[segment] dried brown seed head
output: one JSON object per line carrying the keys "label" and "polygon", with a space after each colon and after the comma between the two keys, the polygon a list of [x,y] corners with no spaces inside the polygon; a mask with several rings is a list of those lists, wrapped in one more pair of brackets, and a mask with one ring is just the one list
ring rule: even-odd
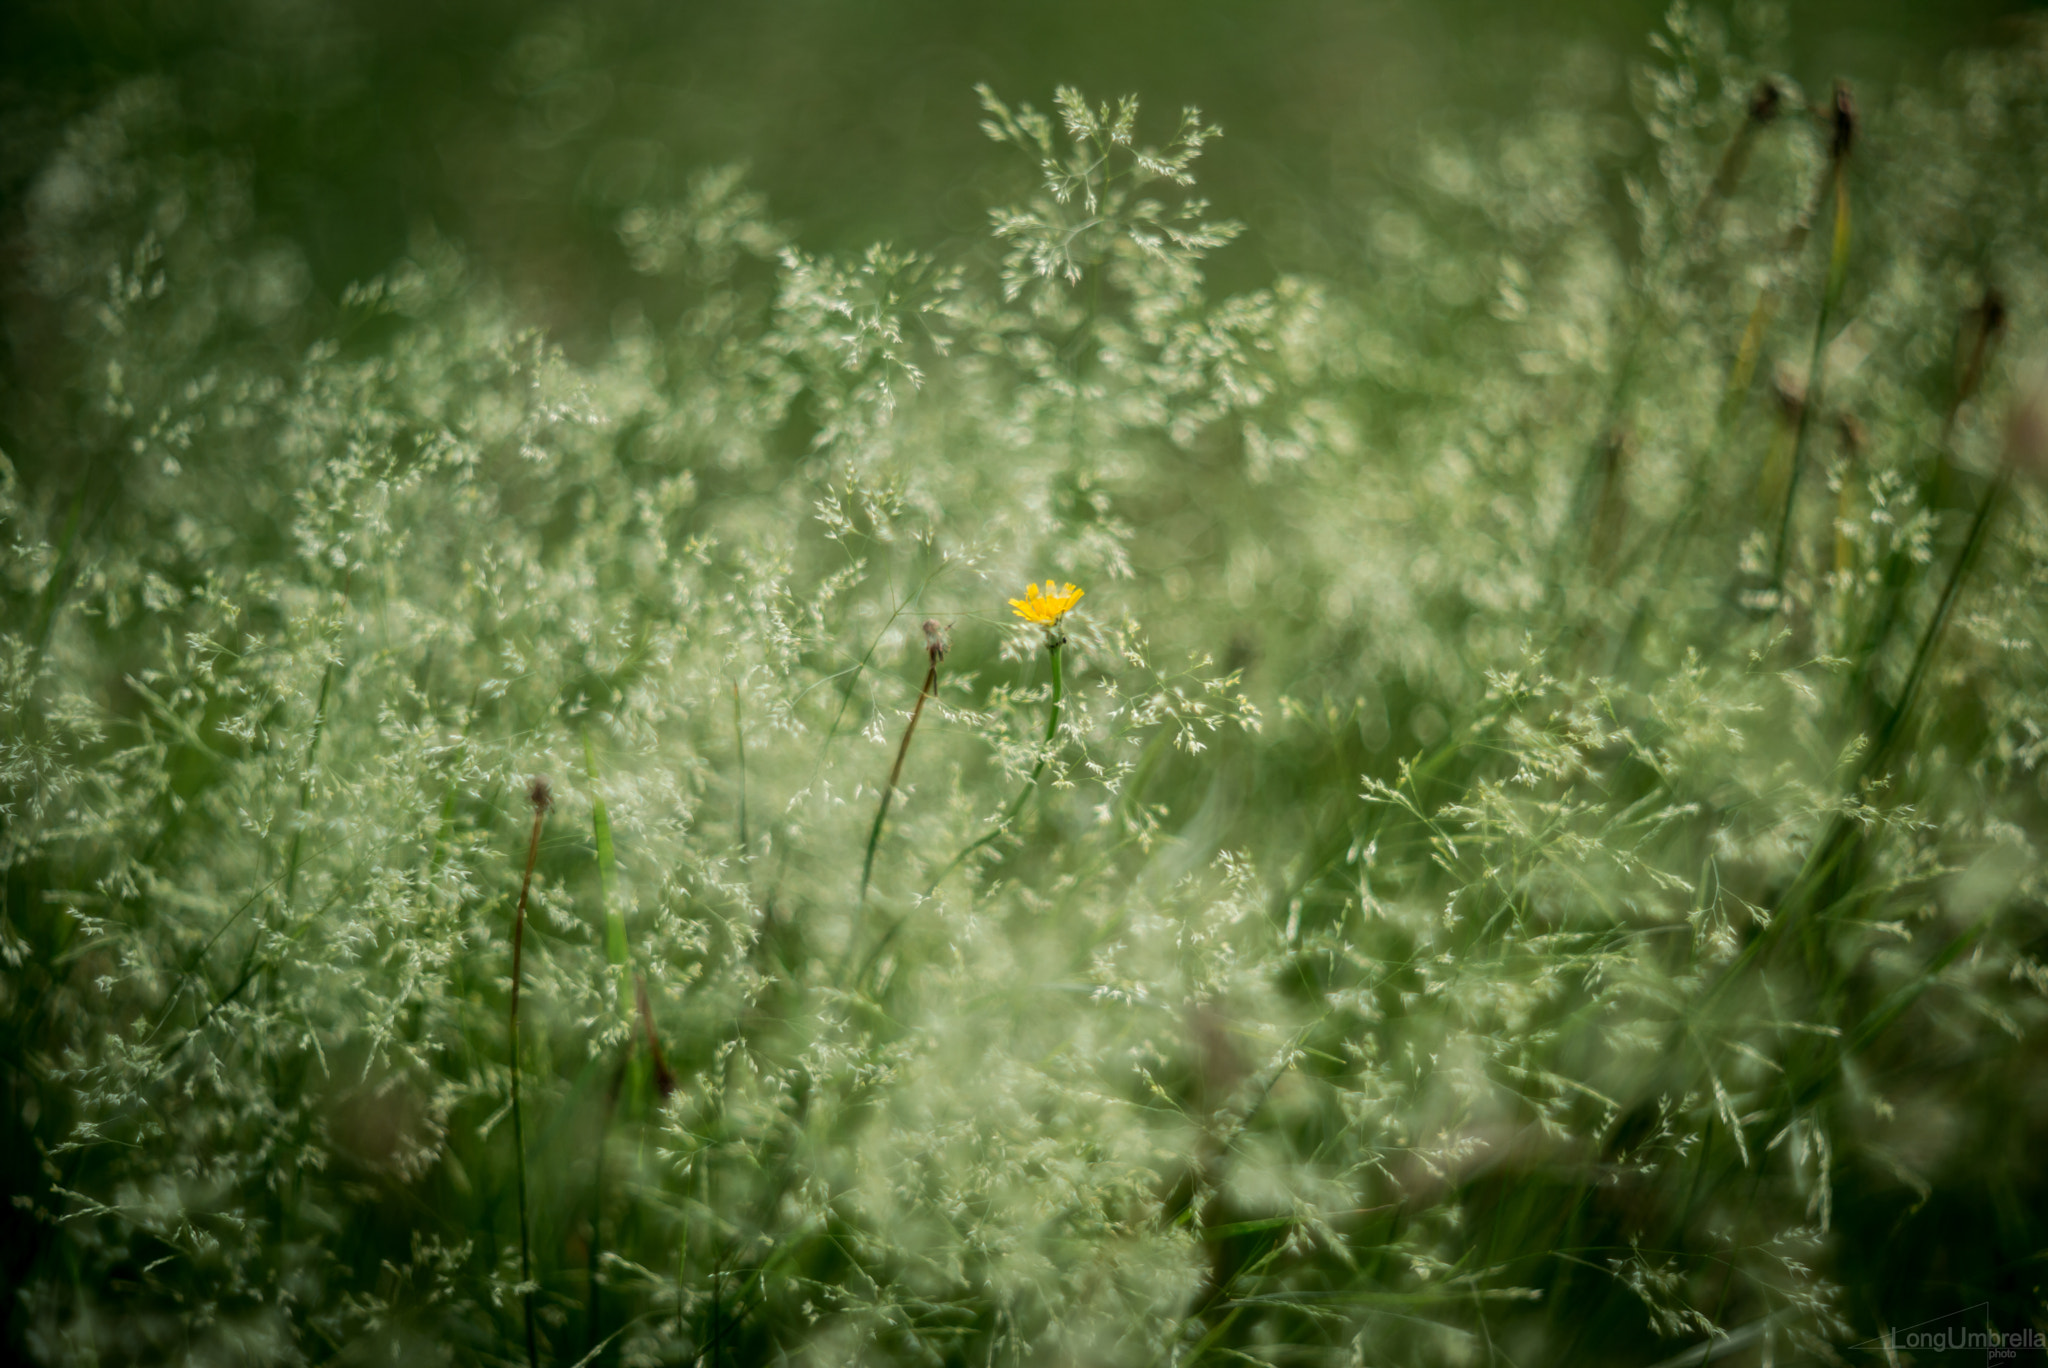
{"label": "dried brown seed head", "polygon": [[1994,286],[1986,289],[1978,309],[1979,325],[1987,336],[1996,336],[2003,331],[2007,318],[2007,307],[2002,295]]}
{"label": "dried brown seed head", "polygon": [[545,814],[552,806],[552,791],[548,780],[541,776],[535,776],[531,782],[528,794],[529,800],[537,814]]}
{"label": "dried brown seed head", "polygon": [[1838,81],[1835,86],[1832,104],[1832,129],[1831,156],[1838,161],[1848,156],[1853,147],[1858,127],[1858,122],[1854,99],[1847,82]]}

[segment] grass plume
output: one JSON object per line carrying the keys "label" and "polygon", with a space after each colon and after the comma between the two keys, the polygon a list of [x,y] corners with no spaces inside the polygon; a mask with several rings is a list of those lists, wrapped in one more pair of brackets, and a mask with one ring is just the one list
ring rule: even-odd
{"label": "grass plume", "polygon": [[[1471,109],[1286,201],[1289,226],[1208,160],[1213,122],[1063,88],[1034,103],[982,91],[985,143],[945,183],[998,192],[978,241],[898,223],[895,244],[850,251],[735,168],[678,171],[637,134],[661,48],[600,4],[504,15],[488,120],[448,122],[457,152],[503,123],[525,186],[576,173],[547,261],[421,229],[387,269],[354,285],[219,132],[236,104],[145,81],[35,123],[1,264],[17,346],[0,363],[0,1154],[0,1359],[29,1362],[837,1365],[1882,1363],[1892,1325],[2039,1326],[2048,1122],[2028,1091],[2048,1043],[2048,740],[2040,300],[2048,298],[2048,46],[2016,36],[1901,82],[1855,70],[1860,109],[1801,90],[1769,13],[1682,5],[1628,54],[1579,44],[1511,123]],[[902,643],[906,604],[937,615],[911,709],[868,671]],[[592,812],[539,868],[554,777],[568,769]],[[381,72],[376,44],[304,53],[310,86]],[[524,797],[532,824],[508,929],[506,812]],[[924,186],[921,138],[884,176]]]}

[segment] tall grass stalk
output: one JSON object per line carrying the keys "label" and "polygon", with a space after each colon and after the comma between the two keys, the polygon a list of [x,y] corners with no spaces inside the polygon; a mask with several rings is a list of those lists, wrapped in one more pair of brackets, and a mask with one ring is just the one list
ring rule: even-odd
{"label": "tall grass stalk", "polygon": [[1857,130],[1855,105],[1847,83],[1837,82],[1833,97],[1829,181],[1833,223],[1823,289],[1816,316],[1804,392],[1797,407],[1781,510],[1778,517],[1770,580],[1773,612],[1782,609],[1784,579],[1792,543],[1792,519],[1805,462],[1805,449],[1814,414],[1821,408],[1825,387],[1825,363],[1830,325],[1839,307],[1847,277],[1851,237],[1850,198],[1847,175]]}
{"label": "tall grass stalk", "polygon": [[[1980,389],[2007,326],[2007,305],[1998,290],[1987,289],[1975,307],[1968,311],[1957,334],[1953,370],[1953,385],[1927,469],[1920,482],[1920,505],[1930,518],[1939,518],[1945,507],[1953,471],[1953,450],[1959,417]],[[1902,611],[1914,566],[1911,544],[1902,538],[1886,559],[1877,600],[1855,654],[1856,665],[1850,679],[1851,703],[1866,706],[1873,701],[1877,673]]]}
{"label": "tall grass stalk", "polygon": [[517,1194],[522,1315],[529,1368],[537,1368],[538,1358],[532,1283],[530,1214],[522,1111],[519,1013],[526,911],[543,825],[553,800],[547,780],[536,777],[528,791],[533,817],[520,892],[515,910],[508,1029],[510,1053],[511,1118],[513,1129]]}
{"label": "tall grass stalk", "polygon": [[2010,456],[2001,465],[1979,499],[1970,524],[1920,638],[1906,676],[1895,701],[1878,730],[1867,767],[1873,775],[1888,766],[1918,697],[1924,680],[1964,584],[1979,560],[1991,525],[2011,485],[2015,463]]}
{"label": "tall grass stalk", "polygon": [[751,866],[752,851],[749,827],[747,758],[744,714],[740,682],[736,679],[730,681],[735,757],[737,776],[737,838],[741,860]]}
{"label": "tall grass stalk", "polygon": [[637,991],[640,1007],[645,1007],[644,989],[639,989],[625,926],[618,887],[616,852],[607,807],[597,790],[600,778],[595,751],[587,730],[581,737],[587,776],[591,786],[593,839],[606,958],[614,982],[619,1020],[629,1026],[600,1113],[593,1155],[592,1196],[589,1239],[586,1258],[588,1351],[594,1355],[601,1341],[601,1279],[605,1193],[606,1155],[622,1091],[629,1091],[636,1101],[643,1090],[643,1069],[636,1059],[630,1029]]}
{"label": "tall grass stalk", "polygon": [[597,789],[599,774],[595,753],[589,735],[586,731],[581,739],[587,775],[592,787],[592,824],[606,956],[611,972],[620,1021],[630,1022],[634,1013],[632,956],[619,899],[616,853],[607,808]]}
{"label": "tall grass stalk", "polygon": [[[1847,788],[1849,797],[1858,798],[1867,786],[1885,778],[1907,729],[1922,686],[1960,593],[1983,551],[1989,529],[2008,492],[2016,469],[2026,460],[2020,446],[2030,439],[2024,410],[2014,420],[2003,460],[1979,500],[1963,542],[1957,551],[1928,620],[1920,636],[1904,682],[1851,775]],[[1834,901],[1822,891],[1840,884],[1844,865],[1852,860],[1866,829],[1857,816],[1846,812],[1836,815],[1797,872],[1762,931],[1713,986],[1705,1001],[1710,1002],[1722,989],[1733,984],[1751,961],[1760,957],[1794,925],[1808,940],[1809,954],[1819,955],[1809,924],[1819,910]]]}
{"label": "tall grass stalk", "polygon": [[1630,322],[1617,348],[1619,362],[1606,396],[1600,424],[1572,500],[1572,511],[1553,550],[1553,563],[1590,556],[1596,564],[1607,564],[1619,541],[1629,440],[1625,420],[1652,338],[1656,312],[1652,294],[1668,285],[1674,261],[1682,262],[1708,245],[1721,207],[1736,194],[1760,133],[1777,119],[1783,96],[1776,82],[1766,79],[1758,84],[1734,133],[1730,136],[1709,182],[1680,229],[1667,233],[1653,259],[1639,268],[1630,295]]}
{"label": "tall grass stalk", "polygon": [[[947,646],[943,629],[937,621],[927,619],[922,626],[928,660],[928,668],[900,741],[891,769],[883,787],[865,848],[858,897],[859,904],[865,905],[876,854],[891,801],[899,783],[909,748],[926,703],[936,691],[940,664],[946,654]],[[849,946],[849,955],[858,947]]]}

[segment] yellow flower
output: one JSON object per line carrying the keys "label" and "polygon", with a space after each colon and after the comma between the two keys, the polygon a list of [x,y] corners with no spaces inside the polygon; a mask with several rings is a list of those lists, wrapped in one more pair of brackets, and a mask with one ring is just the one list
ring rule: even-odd
{"label": "yellow flower", "polygon": [[1086,592],[1069,582],[1056,590],[1054,582],[1048,579],[1042,591],[1035,583],[1027,585],[1025,598],[1009,600],[1010,605],[1018,616],[1028,621],[1050,627],[1056,625]]}

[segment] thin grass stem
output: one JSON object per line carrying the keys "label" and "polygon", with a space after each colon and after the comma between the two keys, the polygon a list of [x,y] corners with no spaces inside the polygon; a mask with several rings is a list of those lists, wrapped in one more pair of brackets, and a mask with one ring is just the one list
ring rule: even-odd
{"label": "thin grass stem", "polygon": [[[1921,507],[1938,516],[1952,475],[1955,431],[1963,407],[1975,396],[2004,327],[2007,307],[1997,290],[1987,290],[1976,308],[1972,309],[1957,340],[1956,380],[1921,492]],[[1885,566],[1879,601],[1856,655],[1856,668],[1850,682],[1853,694],[1867,695],[1874,684],[1880,660],[1901,615],[1914,562],[1909,545],[1902,540],[1893,546]]]}
{"label": "thin grass stem", "polygon": [[[1932,616],[1925,627],[1906,680],[1850,784],[1852,793],[1887,769],[1957,598],[1985,543],[1988,528],[2009,487],[2013,464],[2008,458],[1980,502],[1963,546],[1958,552]],[[1835,818],[1824,837],[1816,844],[1778,904],[1778,910],[1769,923],[1707,991],[1701,1002],[1702,1009],[1739,976],[1741,970],[1768,950],[1792,921],[1799,920],[1810,891],[1832,876],[1852,848],[1858,829],[1855,819],[1843,813]]]}
{"label": "thin grass stem", "polygon": [[866,902],[875,858],[893,796],[898,786],[910,746],[926,703],[936,692],[940,664],[949,648],[944,628],[937,621],[928,619],[923,623],[928,659],[928,669],[900,742],[888,777],[884,785],[866,845],[858,896],[841,972],[855,961],[863,933]]}
{"label": "thin grass stem", "polygon": [[1872,750],[1868,768],[1874,774],[1889,761],[1890,753],[1914,704],[1932,658],[1961,589],[1982,550],[1990,524],[2009,487],[2011,479],[2011,462],[2004,463],[1979,503],[1966,537],[1923,634],[1899,697],[1880,728]]}
{"label": "thin grass stem", "polygon": [[614,842],[606,805],[596,789],[599,777],[594,748],[586,732],[582,738],[587,775],[591,784],[593,836],[599,880],[607,960],[616,980],[617,999],[622,1018],[630,1020],[633,1008],[631,955],[617,889],[617,865]]}
{"label": "thin grass stem", "polygon": [[1681,231],[1669,235],[1642,274],[1614,378],[1609,387],[1596,440],[1579,475],[1571,506],[1575,515],[1567,522],[1552,557],[1554,566],[1586,544],[1580,538],[1589,520],[1611,531],[1619,514],[1620,480],[1628,451],[1622,420],[1640,372],[1644,346],[1650,339],[1652,320],[1651,290],[1667,276],[1673,256],[1707,242],[1721,204],[1733,197],[1761,129],[1775,120],[1783,97],[1775,83],[1765,80],[1754,92],[1744,119],[1726,145],[1716,171]]}
{"label": "thin grass stem", "polygon": [[1847,178],[1848,159],[1855,135],[1855,112],[1847,85],[1837,83],[1834,100],[1834,134],[1830,170],[1834,217],[1826,279],[1815,323],[1804,400],[1799,406],[1774,549],[1770,589],[1775,607],[1781,605],[1791,543],[1791,524],[1804,465],[1804,452],[1814,413],[1821,407],[1824,391],[1825,352],[1829,325],[1839,305],[1846,279],[1851,235],[1851,206]]}
{"label": "thin grass stem", "polygon": [[550,788],[544,779],[535,779],[528,793],[534,812],[521,889],[515,911],[509,1017],[511,1098],[520,1240],[521,1294],[525,1339],[529,1368],[537,1368],[538,1358],[531,1276],[531,1229],[525,1156],[519,1051],[519,1010],[525,916],[542,828],[552,800]]}
{"label": "thin grass stem", "polygon": [[733,680],[730,685],[731,691],[738,785],[737,824],[738,840],[742,862],[749,861],[751,856],[748,809],[746,743],[741,691],[738,680]]}
{"label": "thin grass stem", "polygon": [[938,671],[938,660],[936,654],[931,661],[909,720],[902,735],[892,768],[883,789],[865,850],[859,897],[861,902],[865,902],[871,879],[874,860],[892,798],[900,779],[910,745],[926,702],[936,690]]}

